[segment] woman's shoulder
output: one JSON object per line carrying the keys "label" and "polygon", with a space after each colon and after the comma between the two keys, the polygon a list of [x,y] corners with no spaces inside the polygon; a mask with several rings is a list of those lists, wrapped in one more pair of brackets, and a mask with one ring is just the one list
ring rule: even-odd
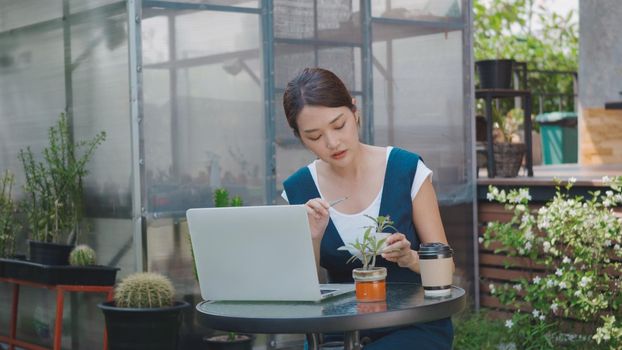
{"label": "woman's shoulder", "polygon": [[421,159],[420,155],[414,152],[397,147],[391,147],[390,145],[390,158],[393,158],[398,159],[401,161],[408,161],[415,162],[415,164]]}

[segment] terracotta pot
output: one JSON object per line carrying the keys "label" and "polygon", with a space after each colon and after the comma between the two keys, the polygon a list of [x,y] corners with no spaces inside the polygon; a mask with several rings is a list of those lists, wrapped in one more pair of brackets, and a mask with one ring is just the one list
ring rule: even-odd
{"label": "terracotta pot", "polygon": [[353,269],[352,275],[355,282],[356,300],[362,302],[377,302],[386,300],[386,280],[387,270],[383,267],[374,267],[367,270],[361,268]]}

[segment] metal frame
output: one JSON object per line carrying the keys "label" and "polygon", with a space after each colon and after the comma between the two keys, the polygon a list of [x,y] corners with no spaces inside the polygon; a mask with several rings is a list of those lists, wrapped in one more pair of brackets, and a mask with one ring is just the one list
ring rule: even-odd
{"label": "metal frame", "polygon": [[146,213],[146,209],[144,205],[146,201],[144,157],[143,120],[143,90],[141,25],[142,19],[142,0],[127,0],[128,38],[130,97],[130,119],[132,164],[131,180],[132,202],[132,220],[134,228],[133,235],[134,241],[136,270],[141,271],[146,271],[147,261]]}

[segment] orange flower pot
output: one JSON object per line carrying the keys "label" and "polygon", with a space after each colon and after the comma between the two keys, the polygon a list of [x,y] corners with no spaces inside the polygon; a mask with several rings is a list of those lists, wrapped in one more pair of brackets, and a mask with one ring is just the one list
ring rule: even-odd
{"label": "orange flower pot", "polygon": [[352,275],[355,282],[356,300],[362,302],[377,302],[386,300],[386,278],[387,270],[383,267],[374,267],[366,270],[359,268],[353,270]]}

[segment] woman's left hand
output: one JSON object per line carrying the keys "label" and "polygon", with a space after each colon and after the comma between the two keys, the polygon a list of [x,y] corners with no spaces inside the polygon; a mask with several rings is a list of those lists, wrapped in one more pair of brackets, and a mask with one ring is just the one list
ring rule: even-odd
{"label": "woman's left hand", "polygon": [[386,241],[387,245],[381,256],[387,260],[396,263],[401,267],[406,267],[418,273],[419,257],[417,252],[411,249],[411,244],[403,233],[396,233],[389,236]]}

